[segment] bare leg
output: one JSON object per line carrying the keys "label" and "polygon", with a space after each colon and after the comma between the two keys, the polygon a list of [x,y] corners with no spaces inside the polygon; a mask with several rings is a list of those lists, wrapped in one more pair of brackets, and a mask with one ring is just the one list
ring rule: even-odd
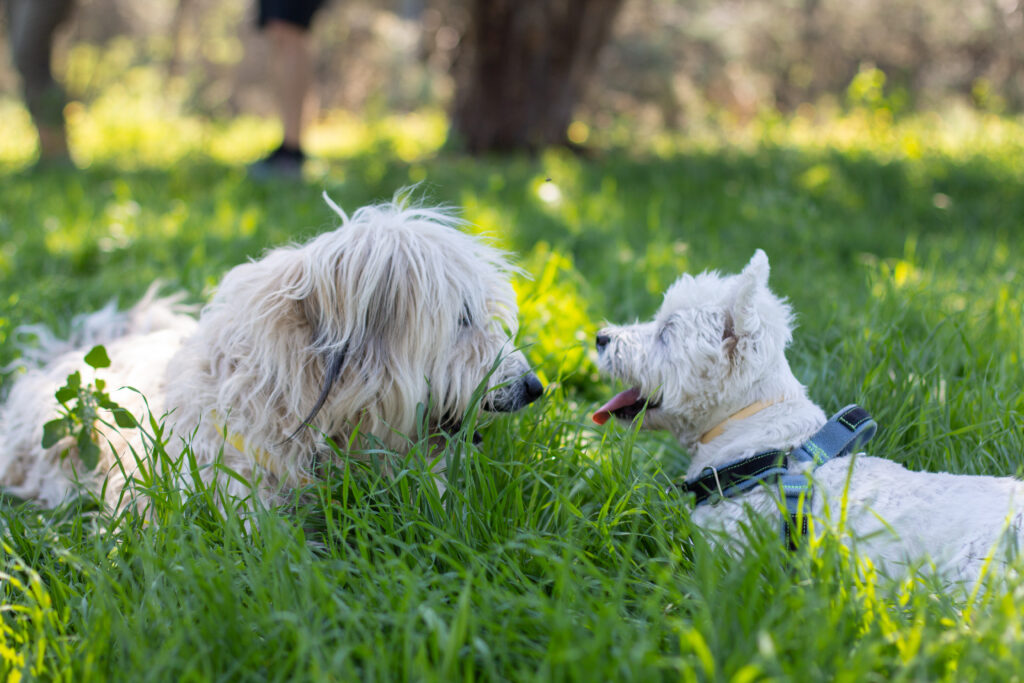
{"label": "bare leg", "polygon": [[293,24],[278,20],[270,20],[266,25],[265,30],[271,45],[271,79],[284,133],[283,146],[297,151],[301,145],[305,108],[312,81],[312,59],[310,54],[308,30]]}
{"label": "bare leg", "polygon": [[64,158],[68,156],[63,110],[66,103],[64,91],[53,78],[51,67],[51,56],[54,33],[69,14],[74,0],[7,0],[9,35],[14,63],[22,79],[25,100],[39,135],[40,145],[40,158],[45,159]]}

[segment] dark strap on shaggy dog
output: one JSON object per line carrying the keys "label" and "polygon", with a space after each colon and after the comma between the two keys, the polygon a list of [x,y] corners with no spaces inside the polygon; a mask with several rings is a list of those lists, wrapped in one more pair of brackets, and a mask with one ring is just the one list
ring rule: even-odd
{"label": "dark strap on shaggy dog", "polygon": [[308,427],[323,406],[333,386],[340,376],[347,352],[347,343],[338,350],[331,353],[327,359],[327,365],[320,395],[309,413],[298,427],[282,443],[292,440],[299,434],[304,427]]}
{"label": "dark strap on shaggy dog", "polygon": [[[808,532],[807,516],[804,507],[813,493],[810,476],[814,469],[834,458],[845,456],[871,439],[877,429],[877,424],[866,410],[856,405],[849,405],[838,412],[812,437],[789,453],[777,450],[766,451],[717,469],[712,467],[705,468],[699,477],[678,485],[683,492],[695,494],[695,505],[700,505],[716,495],[728,498],[751,488],[759,482],[777,482],[786,507],[782,520],[781,536],[790,549],[796,549],[797,541]],[[787,456],[798,462],[809,462],[813,465],[808,471],[790,474],[787,467]]]}

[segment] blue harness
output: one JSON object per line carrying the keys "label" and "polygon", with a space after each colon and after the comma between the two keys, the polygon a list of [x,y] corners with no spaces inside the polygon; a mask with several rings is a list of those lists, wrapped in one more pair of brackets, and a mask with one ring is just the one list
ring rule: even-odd
{"label": "blue harness", "polygon": [[[780,450],[766,451],[718,468],[706,467],[696,479],[683,482],[679,487],[683,492],[695,494],[695,504],[700,505],[712,499],[729,498],[748,490],[761,483],[777,483],[785,503],[786,510],[781,519],[781,537],[794,550],[798,539],[808,532],[807,515],[800,512],[801,499],[808,501],[812,493],[810,473],[829,460],[847,455],[872,438],[877,429],[877,424],[866,410],[856,405],[849,405],[834,415],[821,429],[805,442],[788,453]],[[811,470],[790,474],[787,462],[790,458],[798,463],[812,462]],[[799,533],[793,531],[799,526]]]}

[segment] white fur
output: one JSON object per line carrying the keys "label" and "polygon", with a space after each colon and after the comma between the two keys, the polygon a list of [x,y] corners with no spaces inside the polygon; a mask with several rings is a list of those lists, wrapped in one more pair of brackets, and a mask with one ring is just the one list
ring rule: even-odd
{"label": "white fur", "polygon": [[[350,219],[335,207],[344,224],[301,245],[284,246],[229,271],[197,320],[180,307],[179,297],[157,299],[153,290],[130,311],[118,312],[111,306],[79,320],[71,341],[62,341],[37,326],[41,347],[25,359],[36,366],[18,377],[0,411],[0,484],[11,493],[53,506],[72,493],[76,476],[98,492],[104,484],[107,503],[117,505],[126,482],[137,471],[134,454],[145,453],[145,436],[136,429],[115,431],[99,425],[102,456],[96,473],[83,472],[70,438],[46,450],[41,445],[43,424],[57,415],[54,393],[72,370],[81,370],[84,382],[103,377],[114,400],[145,422],[150,412],[172,432],[169,449],[173,457],[188,443],[206,478],[217,476],[209,465],[219,460],[256,486],[255,493],[268,504],[316,475],[320,464],[335,456],[322,434],[356,450],[372,442],[402,454],[418,431],[417,405],[429,406],[428,429],[457,427],[469,409],[474,391],[486,381],[483,409],[513,411],[536,399],[542,388],[522,354],[512,347],[517,324],[517,308],[506,255],[458,228],[459,222],[446,211],[393,203],[359,209]],[[302,424],[321,394],[331,361],[341,352],[344,360],[323,405],[306,429]],[[113,365],[94,373],[82,360],[91,345],[105,343]],[[233,478],[224,478],[229,494],[248,495],[250,488]]]}
{"label": "white fur", "polygon": [[[599,364],[603,373],[639,390],[651,402],[643,417],[645,428],[670,430],[692,455],[687,479],[697,478],[707,466],[719,467],[768,449],[792,449],[812,436],[827,420],[822,410],[808,399],[806,390],[791,373],[784,351],[791,338],[792,318],[789,306],[768,289],[769,260],[759,249],[741,274],[726,277],[714,272],[682,276],[668,291],[653,322],[603,328],[599,334]],[[843,522],[840,532],[882,571],[897,577],[910,565],[931,562],[946,579],[974,581],[981,576],[987,555],[992,553],[998,566],[1024,538],[1024,483],[1015,479],[911,471],[889,460],[862,455],[832,460],[815,471],[811,514],[818,524]],[[765,486],[752,491],[714,505],[704,504],[694,509],[693,521],[729,545],[742,544],[741,526],[751,514],[779,520],[779,497]],[[723,432],[705,444],[699,438],[725,419],[757,401],[780,401],[747,418],[727,421]],[[619,411],[627,420],[639,408]],[[791,463],[792,472],[807,468]]]}

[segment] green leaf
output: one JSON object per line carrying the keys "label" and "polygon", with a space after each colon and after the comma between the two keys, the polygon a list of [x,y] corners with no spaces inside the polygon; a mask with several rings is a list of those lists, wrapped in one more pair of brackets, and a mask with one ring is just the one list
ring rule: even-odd
{"label": "green leaf", "polygon": [[106,384],[105,380],[99,378],[95,379],[95,386],[97,393],[102,393],[105,388]]}
{"label": "green leaf", "polygon": [[78,395],[78,391],[81,386],[81,374],[77,371],[68,375],[64,386],[59,389],[55,392],[55,396],[59,402],[66,403],[74,398]]}
{"label": "green leaf", "polygon": [[77,397],[77,390],[67,386],[65,386],[55,391],[55,398],[61,403],[66,403]]}
{"label": "green leaf", "polygon": [[87,364],[96,369],[101,368],[109,367],[111,362],[104,346],[98,345],[92,348],[86,355],[84,359]]}
{"label": "green leaf", "polygon": [[124,428],[133,428],[137,426],[137,422],[132,414],[123,408],[118,407],[113,410],[114,420],[118,426]]}
{"label": "green leaf", "polygon": [[92,441],[89,430],[84,430],[79,433],[77,441],[79,458],[86,469],[90,471],[96,468],[99,459],[100,451],[99,447]]}
{"label": "green leaf", "polygon": [[50,421],[44,424],[42,443],[42,448],[49,448],[56,444],[61,439],[66,436],[68,432],[64,418],[59,418]]}

